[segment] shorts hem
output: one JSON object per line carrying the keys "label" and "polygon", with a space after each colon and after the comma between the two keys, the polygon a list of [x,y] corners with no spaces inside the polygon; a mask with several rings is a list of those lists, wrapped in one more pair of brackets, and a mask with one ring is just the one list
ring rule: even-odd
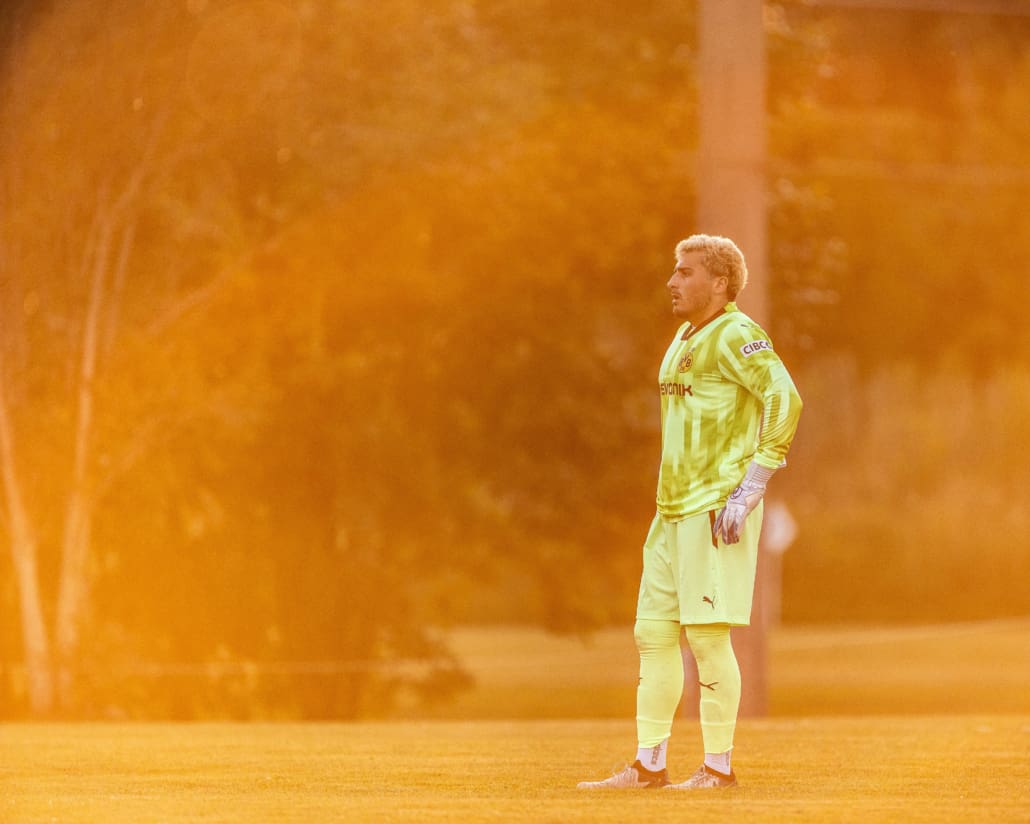
{"label": "shorts hem", "polygon": [[681,616],[679,620],[681,624],[685,626],[689,625],[693,626],[714,625],[720,624],[732,627],[746,627],[751,625],[750,620],[742,620],[730,618],[723,618],[708,616],[703,617],[705,618],[692,619],[688,616]]}
{"label": "shorts hem", "polygon": [[731,627],[747,627],[751,625],[750,619],[743,621],[739,620],[714,618],[707,616],[703,619],[692,620],[687,616],[675,616],[648,614],[637,613],[634,618],[640,620],[672,621],[678,623],[682,626],[727,625]]}
{"label": "shorts hem", "polygon": [[645,614],[637,612],[635,616],[635,620],[645,620],[668,621],[676,622],[682,624],[681,617],[676,615],[667,615]]}

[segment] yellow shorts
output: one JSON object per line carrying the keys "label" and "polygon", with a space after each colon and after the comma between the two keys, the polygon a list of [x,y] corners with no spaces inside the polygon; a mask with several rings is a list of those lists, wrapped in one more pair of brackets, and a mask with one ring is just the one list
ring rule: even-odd
{"label": "yellow shorts", "polygon": [[671,523],[656,515],[643,546],[643,566],[636,618],[679,621],[681,625],[722,623],[739,626],[748,625],[750,621],[763,510],[762,502],[747,518],[738,544],[725,545],[720,539],[716,545],[712,533],[715,513],[704,513]]}

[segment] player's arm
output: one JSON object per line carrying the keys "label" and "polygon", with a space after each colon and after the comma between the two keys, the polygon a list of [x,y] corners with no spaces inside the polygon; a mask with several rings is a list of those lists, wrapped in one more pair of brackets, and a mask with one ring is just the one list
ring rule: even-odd
{"label": "player's arm", "polygon": [[791,377],[766,337],[757,327],[744,327],[753,330],[752,334],[739,335],[731,348],[733,355],[723,365],[727,377],[739,383],[763,401],[763,416],[758,446],[744,477],[730,495],[724,508],[719,514],[714,525],[714,534],[721,537],[726,544],[738,542],[746,517],[755,509],[764,496],[768,482],[776,470],[783,466],[800,417],[802,401]]}

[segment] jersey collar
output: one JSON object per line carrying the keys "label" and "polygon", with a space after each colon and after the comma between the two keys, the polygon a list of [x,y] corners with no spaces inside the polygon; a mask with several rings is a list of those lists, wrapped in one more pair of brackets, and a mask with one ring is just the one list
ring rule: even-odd
{"label": "jersey collar", "polygon": [[689,325],[684,331],[681,340],[687,340],[693,336],[698,332],[725,314],[738,311],[735,303],[731,301],[726,304],[723,308],[697,326]]}

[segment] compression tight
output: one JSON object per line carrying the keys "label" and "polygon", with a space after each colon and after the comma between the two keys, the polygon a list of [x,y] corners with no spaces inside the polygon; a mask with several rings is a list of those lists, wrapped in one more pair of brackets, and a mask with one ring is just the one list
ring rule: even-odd
{"label": "compression tight", "polygon": [[700,707],[700,720],[705,752],[714,754],[727,752],[732,749],[734,733],[741,694],[741,680],[739,668],[730,639],[730,627],[725,624],[689,625],[685,627],[687,641],[696,661],[699,679]]}
{"label": "compression tight", "polygon": [[682,694],[684,683],[684,673],[679,641],[681,628],[678,621],[646,619],[637,619],[633,630],[640,658],[639,681],[637,691],[637,731],[639,748],[649,748],[657,746],[670,737],[673,720]]}

